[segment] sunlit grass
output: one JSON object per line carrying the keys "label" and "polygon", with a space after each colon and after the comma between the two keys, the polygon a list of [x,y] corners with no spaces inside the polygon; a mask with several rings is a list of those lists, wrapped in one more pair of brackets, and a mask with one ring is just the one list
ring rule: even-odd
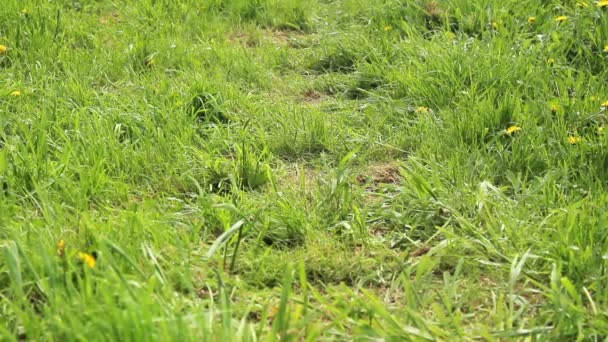
{"label": "sunlit grass", "polygon": [[4,0],[0,10],[0,313],[2,340],[372,340],[500,340],[504,339],[595,340],[607,336],[608,295],[605,270],[608,259],[606,173],[608,162],[606,127],[608,17],[606,1],[363,1],[231,0],[51,2]]}

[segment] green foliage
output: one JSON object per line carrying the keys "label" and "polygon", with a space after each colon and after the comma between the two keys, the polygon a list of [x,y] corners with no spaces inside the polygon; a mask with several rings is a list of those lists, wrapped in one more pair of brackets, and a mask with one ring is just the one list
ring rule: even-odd
{"label": "green foliage", "polygon": [[599,340],[608,335],[607,236],[608,133],[605,129],[608,104],[608,8],[603,1],[334,0],[34,1],[3,0],[0,11],[0,319],[0,340],[176,340]]}

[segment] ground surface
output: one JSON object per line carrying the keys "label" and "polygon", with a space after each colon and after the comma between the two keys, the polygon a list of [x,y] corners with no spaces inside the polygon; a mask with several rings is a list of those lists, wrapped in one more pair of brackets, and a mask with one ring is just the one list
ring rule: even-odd
{"label": "ground surface", "polygon": [[564,340],[601,338],[608,334],[608,194],[608,139],[604,130],[608,93],[608,4],[588,1],[266,0],[35,1],[1,0],[0,17],[0,331],[1,340],[320,340],[497,340],[530,338]]}

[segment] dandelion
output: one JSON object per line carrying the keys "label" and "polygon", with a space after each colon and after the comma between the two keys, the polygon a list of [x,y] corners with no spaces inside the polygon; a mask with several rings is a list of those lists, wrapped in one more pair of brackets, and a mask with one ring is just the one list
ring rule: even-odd
{"label": "dandelion", "polygon": [[606,0],[602,0],[598,2],[597,5],[600,8],[607,8],[608,6],[608,1]]}
{"label": "dandelion", "polygon": [[527,20],[528,24],[534,24],[536,21],[536,17],[532,17],[534,16],[530,17]]}
{"label": "dandelion", "polygon": [[416,108],[415,113],[422,114],[427,113],[429,112],[429,108],[424,106],[421,106]]}
{"label": "dandelion", "polygon": [[0,44],[0,55],[2,55],[6,53],[8,49],[8,47],[4,45]]}
{"label": "dandelion", "polygon": [[557,113],[560,108],[560,106],[556,104],[551,104],[550,108],[551,112],[555,114],[556,113]]}
{"label": "dandelion", "polygon": [[22,92],[18,90],[16,90],[12,92],[11,91],[10,96],[14,97],[18,97],[22,95]]}
{"label": "dandelion", "polygon": [[87,253],[81,252],[79,252],[78,255],[79,259],[85,263],[88,267],[92,269],[93,268],[96,266],[96,258],[92,255]]}
{"label": "dandelion", "polygon": [[557,23],[561,23],[566,21],[569,18],[566,16],[561,15],[563,16],[559,16],[554,19]]}
{"label": "dandelion", "polygon": [[508,135],[512,135],[523,129],[521,127],[516,125],[512,125],[505,130]]}
{"label": "dandelion", "polygon": [[557,61],[553,58],[549,58],[547,61],[547,63],[549,66],[553,66],[556,62]]}
{"label": "dandelion", "polygon": [[572,145],[574,145],[580,143],[582,140],[582,138],[578,136],[569,136],[568,138],[568,142]]}
{"label": "dandelion", "polygon": [[608,108],[608,101],[605,101],[601,103],[601,107],[604,108]]}
{"label": "dandelion", "polygon": [[384,26],[383,30],[386,32],[390,31],[392,30],[392,26],[388,25]]}
{"label": "dandelion", "polygon": [[58,241],[57,246],[57,255],[60,257],[64,257],[65,254],[65,250],[66,244],[65,240],[62,239]]}

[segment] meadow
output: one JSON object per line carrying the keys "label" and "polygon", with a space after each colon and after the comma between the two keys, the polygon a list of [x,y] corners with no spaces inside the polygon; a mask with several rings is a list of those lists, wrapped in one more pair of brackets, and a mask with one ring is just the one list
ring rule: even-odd
{"label": "meadow", "polygon": [[377,341],[522,340],[597,341],[608,337],[608,133],[604,131],[608,101],[608,1],[528,0],[140,0],[55,1],[1,0],[0,19],[0,339],[8,341],[258,341],[373,340]]}

